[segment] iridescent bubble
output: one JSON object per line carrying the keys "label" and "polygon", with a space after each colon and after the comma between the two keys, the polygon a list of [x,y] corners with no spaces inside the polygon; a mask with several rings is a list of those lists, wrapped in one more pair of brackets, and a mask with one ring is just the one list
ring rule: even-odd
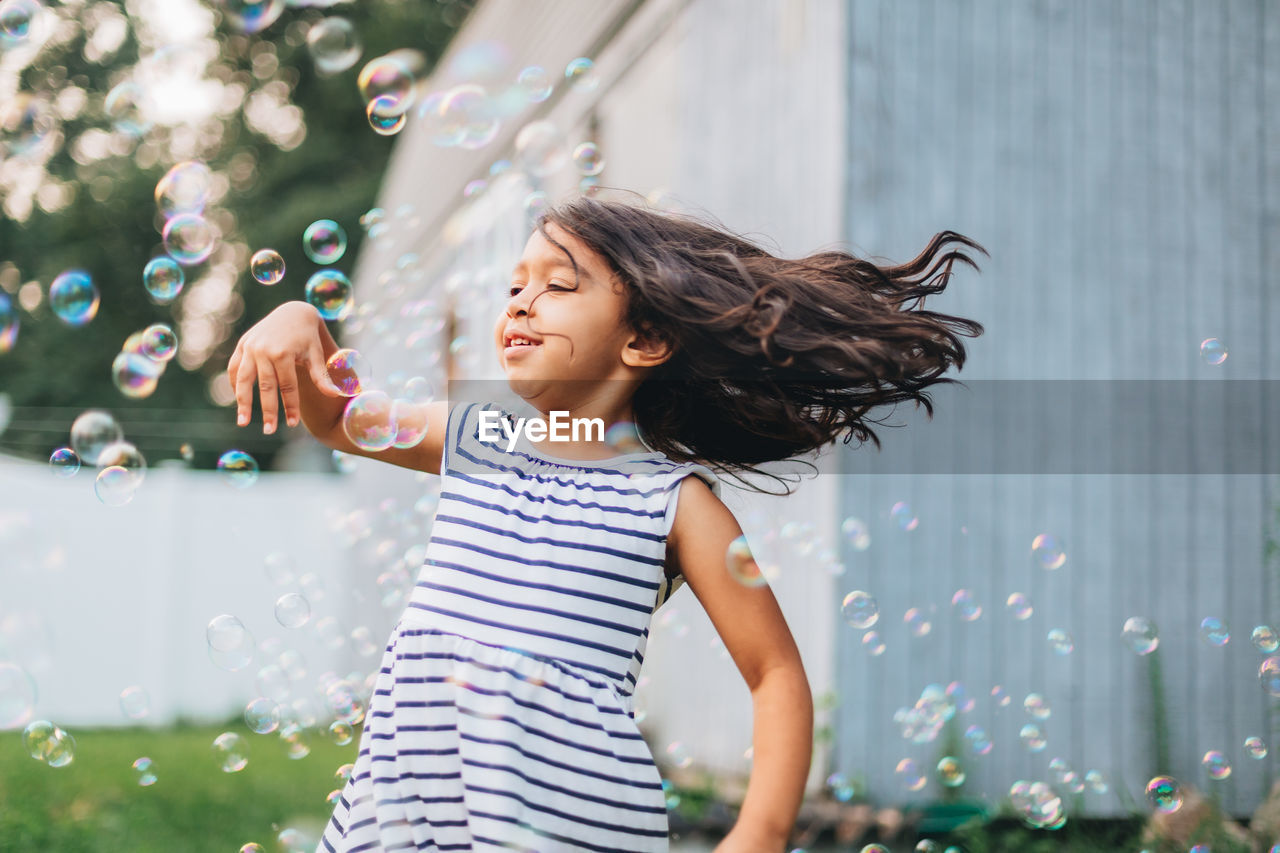
{"label": "iridescent bubble", "polygon": [[221,455],[217,463],[217,470],[222,474],[224,481],[233,486],[242,489],[250,487],[257,481],[259,474],[259,468],[257,462],[249,453],[236,449],[226,451]]}
{"label": "iridescent bubble", "polygon": [[257,33],[267,28],[278,19],[286,7],[286,0],[218,0],[228,21],[237,29],[246,33]]}
{"label": "iridescent bubble", "polygon": [[0,47],[8,47],[26,40],[30,35],[32,23],[39,15],[43,7],[35,0],[4,0],[0,5]]}
{"label": "iridescent bubble", "polygon": [[957,757],[945,756],[938,763],[936,768],[938,780],[944,787],[958,787],[965,781],[966,775],[962,764]]}
{"label": "iridescent bubble", "polygon": [[1052,651],[1059,656],[1065,656],[1070,654],[1074,649],[1073,639],[1069,633],[1061,629],[1050,629],[1047,635],[1047,640]]}
{"label": "iridescent bubble", "polygon": [[1036,719],[1043,720],[1048,719],[1051,715],[1051,706],[1047,699],[1042,695],[1038,693],[1029,693],[1024,700],[1024,708],[1029,715]]}
{"label": "iridescent bubble", "polygon": [[191,462],[194,458],[194,450],[190,443],[185,442],[179,446],[179,453],[182,460],[186,462]]}
{"label": "iridescent bubble", "polygon": [[1211,779],[1222,780],[1231,776],[1232,768],[1227,758],[1220,750],[1210,750],[1205,753],[1202,759],[1202,763]]}
{"label": "iridescent bubble", "polygon": [[347,348],[336,350],[326,361],[326,369],[330,378],[344,396],[355,397],[364,390],[363,383],[372,379],[372,369],[367,359],[356,350]]}
{"label": "iridescent bubble", "polygon": [[113,360],[111,370],[113,384],[125,396],[134,399],[149,397],[158,387],[158,381],[163,371],[163,365],[155,360],[135,352],[121,352]]}
{"label": "iridescent bubble", "polygon": [[867,550],[871,542],[868,525],[859,518],[851,516],[844,519],[841,524],[841,531],[853,550],[861,552]]}
{"label": "iridescent bubble", "polygon": [[1173,813],[1182,807],[1183,798],[1179,784],[1170,776],[1156,776],[1147,783],[1145,791],[1148,799],[1156,810],[1162,813]]}
{"label": "iridescent bubble", "polygon": [[1249,736],[1244,742],[1244,747],[1247,753],[1251,758],[1259,760],[1265,758],[1268,752],[1266,744],[1260,737],[1254,736]]}
{"label": "iridescent bubble", "polygon": [[886,649],[886,645],[882,640],[880,634],[876,631],[872,630],[866,632],[862,639],[862,643],[868,654],[872,656],[879,656],[883,654]]}
{"label": "iridescent bubble", "polygon": [[191,266],[199,264],[208,259],[213,252],[220,237],[219,229],[211,222],[198,213],[179,213],[170,218],[163,227],[162,238],[167,254],[183,266]]}
{"label": "iridescent bubble", "polygon": [[553,90],[553,85],[550,75],[540,66],[527,66],[520,71],[517,77],[517,85],[526,98],[531,103],[541,103],[549,98]]}
{"label": "iridescent bubble", "polygon": [[[26,92],[17,92],[0,101],[0,153],[18,157],[37,154],[42,150],[41,143],[46,139],[57,123],[53,108],[48,98],[35,96]],[[4,39],[0,37],[0,48],[2,48]]]}
{"label": "iridescent bubble", "polygon": [[346,18],[334,16],[325,18],[312,25],[307,32],[307,46],[318,73],[322,76],[329,76],[340,73],[352,67],[359,58],[362,51],[362,43],[353,25]]}
{"label": "iridescent bubble", "polygon": [[832,774],[827,778],[826,783],[827,787],[831,791],[833,798],[840,802],[849,802],[856,794],[856,786],[845,774],[837,772]]}
{"label": "iridescent bubble", "polygon": [[1200,351],[1202,358],[1207,364],[1214,365],[1220,364],[1226,360],[1228,353],[1224,344],[1217,338],[1208,338],[1203,341],[1200,346]]}
{"label": "iridescent bubble", "polygon": [[303,727],[295,723],[289,723],[280,729],[279,737],[284,744],[287,757],[292,760],[298,760],[310,754],[310,744],[306,732]]}
{"label": "iridescent bubble", "polygon": [[7,294],[0,293],[0,354],[6,353],[12,350],[16,342],[20,324],[19,316],[13,306],[13,302]]}
{"label": "iridescent bubble", "polygon": [[97,462],[98,467],[118,466],[125,468],[134,476],[139,485],[144,480],[147,465],[145,458],[132,443],[125,441],[116,441],[107,445],[100,451]]}
{"label": "iridescent bubble", "polygon": [[206,629],[207,646],[211,661],[217,666],[228,671],[237,671],[245,667],[252,661],[255,649],[255,639],[235,615],[223,614],[211,620]]}
{"label": "iridescent bubble", "polygon": [[1027,620],[1033,613],[1033,607],[1029,598],[1024,593],[1016,592],[1010,595],[1006,602],[1006,606],[1015,619],[1022,621]]}
{"label": "iridescent bubble", "polygon": [[908,791],[918,791],[923,789],[927,783],[927,779],[921,772],[916,762],[909,758],[904,758],[897,765],[894,773]]}
{"label": "iridescent bubble", "polygon": [[137,720],[147,717],[150,710],[150,699],[146,690],[139,686],[134,685],[124,688],[119,697],[119,704],[124,715],[130,719]]}
{"label": "iridescent bubble", "polygon": [[71,427],[71,444],[85,464],[96,465],[100,454],[103,448],[122,439],[123,433],[113,416],[103,410],[87,410],[76,418]]}
{"label": "iridescent bubble", "polygon": [[403,113],[411,106],[414,96],[414,79],[412,63],[408,59],[411,54],[395,52],[372,59],[362,69],[357,78],[357,85],[363,99],[367,103],[380,97],[389,98],[388,104],[394,104],[397,113]]}
{"label": "iridescent bubble", "polygon": [[349,744],[353,738],[354,730],[351,724],[341,720],[335,720],[329,727],[329,733],[330,739],[335,745],[342,746]]}
{"label": "iridescent bubble", "polygon": [[918,518],[911,509],[908,503],[904,501],[894,503],[890,510],[890,518],[901,531],[908,532],[917,529],[919,522]]}
{"label": "iridescent bubble", "polygon": [[437,146],[446,147],[455,145],[470,150],[479,150],[493,141],[501,126],[500,118],[497,114],[499,107],[482,86],[474,84],[462,84],[451,88],[432,100],[430,111],[425,103],[418,114],[429,122],[432,142]]}
{"label": "iridescent bubble", "polygon": [[224,772],[229,773],[237,772],[243,769],[248,763],[247,744],[241,736],[233,732],[224,732],[215,738],[212,745],[216,766]]}
{"label": "iridescent bubble", "polygon": [[143,787],[152,785],[158,780],[153,770],[153,763],[150,758],[145,756],[137,759],[132,763],[132,767],[138,777],[138,784]]}
{"label": "iridescent bubble", "polygon": [[603,170],[606,163],[597,145],[593,142],[583,142],[574,149],[572,156],[573,163],[581,175],[599,175]]}
{"label": "iridescent bubble", "polygon": [[546,192],[539,190],[528,194],[524,200],[523,205],[523,209],[527,216],[536,217],[547,208],[549,202],[549,198]]}
{"label": "iridescent bubble", "polygon": [[16,729],[29,721],[34,710],[37,692],[35,682],[26,670],[14,663],[0,663],[0,730]]}
{"label": "iridescent bubble", "polygon": [[854,590],[844,597],[841,608],[844,619],[854,628],[862,630],[872,627],[878,621],[879,615],[877,602],[869,593],[859,590]]}
{"label": "iridescent bubble", "polygon": [[961,619],[970,622],[976,621],[982,615],[982,607],[974,599],[973,593],[966,589],[959,589],[953,594],[952,603]]}
{"label": "iridescent bubble", "polygon": [[1108,790],[1108,784],[1103,774],[1099,771],[1095,769],[1087,772],[1085,776],[1085,781],[1091,791],[1097,794],[1105,794]]}
{"label": "iridescent bubble", "polygon": [[941,849],[937,842],[930,839],[923,839],[918,842],[914,849],[914,853],[940,853]]}
{"label": "iridescent bubble", "polygon": [[558,129],[554,124],[544,119],[527,124],[520,130],[515,139],[515,147],[517,160],[523,170],[536,177],[547,177],[559,171],[568,161],[569,156]]}
{"label": "iridescent bubble", "polygon": [[401,449],[416,447],[426,436],[428,429],[428,411],[427,406],[396,397],[393,401],[391,416],[396,425],[396,436],[392,446]]}
{"label": "iridescent bubble", "polygon": [[730,575],[740,584],[750,587],[757,587],[767,585],[767,579],[752,553],[745,533],[732,540],[726,551],[726,565]]}
{"label": "iridescent bubble", "polygon": [[[23,738],[24,746],[31,758],[42,762],[46,760],[49,752],[53,745],[56,728],[52,723],[46,720],[37,720],[28,724],[23,731]],[[4,706],[0,698],[0,709]]]}
{"label": "iridescent bubble", "polygon": [[620,421],[612,424],[606,431],[604,438],[606,443],[620,454],[645,453],[645,447],[640,438],[638,429],[634,423],[629,421]]}
{"label": "iridescent bubble", "polygon": [[258,697],[248,703],[244,712],[244,717],[246,724],[251,731],[258,734],[267,734],[275,731],[278,727],[280,720],[279,707],[277,703],[271,699],[264,697]]}
{"label": "iridescent bubble", "polygon": [[99,307],[99,293],[88,272],[80,269],[73,269],[62,273],[53,280],[49,292],[49,302],[52,312],[65,324],[74,327],[79,327],[88,323],[95,317]]}
{"label": "iridescent bubble", "polygon": [[340,766],[335,772],[335,779],[344,784],[349,781],[354,770],[354,764],[349,763]]}
{"label": "iridescent bubble", "polygon": [[153,125],[147,118],[144,109],[145,89],[132,81],[125,81],[112,88],[104,99],[103,110],[115,130],[134,137],[142,137]]}
{"label": "iridescent bubble", "polygon": [[343,320],[349,315],[353,307],[352,289],[350,280],[341,271],[330,269],[322,269],[312,275],[306,284],[306,301],[315,306],[324,320]]}
{"label": "iridescent bubble", "polygon": [[1031,752],[1041,752],[1047,747],[1047,740],[1043,732],[1039,726],[1033,723],[1028,723],[1021,728],[1019,736],[1027,750]]}
{"label": "iridescent bubble", "polygon": [[63,767],[73,763],[76,745],[75,740],[71,735],[60,728],[55,726],[49,742],[44,753],[44,762],[51,767]]}
{"label": "iridescent bubble", "polygon": [[984,729],[977,725],[970,725],[965,732],[965,739],[969,742],[972,752],[977,755],[987,755],[993,750],[993,744],[987,735]]}
{"label": "iridescent bubble", "polygon": [[95,494],[99,501],[107,506],[121,506],[130,502],[134,496],[139,484],[138,479],[134,473],[121,466],[107,466],[98,471],[95,481]]}
{"label": "iridescent bubble", "polygon": [[1251,633],[1251,639],[1255,647],[1264,654],[1273,654],[1280,648],[1280,640],[1275,629],[1268,625],[1257,625]]}
{"label": "iridescent bubble", "polygon": [[283,627],[291,629],[300,627],[306,623],[310,616],[311,611],[309,602],[301,595],[297,593],[286,593],[279,598],[275,605],[275,615],[277,620]]}
{"label": "iridescent bubble", "polygon": [[142,353],[153,360],[165,362],[170,361],[177,352],[178,344],[176,335],[171,327],[161,322],[148,327],[143,331],[141,347]]}
{"label": "iridescent bubble", "polygon": [[953,681],[946,686],[945,694],[954,706],[957,711],[961,713],[968,713],[974,710],[976,703],[975,699],[970,695],[962,683],[958,681]]}
{"label": "iridescent bubble", "polygon": [[198,161],[184,161],[173,166],[157,183],[154,193],[156,203],[162,215],[167,219],[181,213],[201,213],[205,208],[213,188],[213,176],[207,165]]}
{"label": "iridescent bubble", "polygon": [[996,706],[1001,708],[1008,707],[1011,703],[1011,697],[1001,685],[994,685],[990,692],[992,699]]}
{"label": "iridescent bubble", "polygon": [[67,478],[75,475],[79,470],[81,465],[79,457],[71,447],[62,447],[57,449],[51,454],[49,462],[54,475],[61,478]]}
{"label": "iridescent bubble", "polygon": [[873,843],[864,846],[861,848],[860,853],[891,853],[890,849],[883,845],[877,843]]}
{"label": "iridescent bubble", "polygon": [[1040,534],[1034,538],[1031,548],[1033,557],[1041,567],[1047,570],[1056,570],[1065,564],[1066,558],[1065,550],[1055,537],[1049,534]]}
{"label": "iridescent bubble", "polygon": [[185,280],[185,275],[180,265],[169,256],[160,256],[149,260],[143,272],[143,283],[146,290],[157,303],[164,304],[169,303],[179,295],[183,288]]}
{"label": "iridescent bubble", "polygon": [[308,226],[303,235],[303,246],[305,254],[314,262],[320,264],[332,264],[343,256],[347,246],[347,238],[344,230],[336,221],[323,219],[314,222]]}
{"label": "iridescent bubble", "polygon": [[684,744],[679,741],[673,741],[666,747],[665,751],[667,758],[672,765],[681,768],[688,768],[692,763],[692,757]]}
{"label": "iridescent bubble", "polygon": [[381,95],[366,104],[366,114],[370,127],[380,135],[388,136],[398,134],[407,125],[407,113],[397,110],[399,104],[389,95]]}
{"label": "iridescent bubble", "polygon": [[1041,781],[1029,782],[1025,780],[1018,780],[1011,786],[1009,795],[1013,808],[1029,826],[1038,829],[1060,829],[1065,823],[1066,815],[1060,798],[1049,785]]}
{"label": "iridescent bubble", "polygon": [[267,248],[256,251],[250,261],[250,271],[253,278],[259,283],[270,286],[279,283],[285,275],[285,263],[283,258],[276,250]]}
{"label": "iridescent bubble", "polygon": [[919,608],[912,607],[908,609],[904,614],[904,621],[914,637],[923,637],[930,633],[932,627],[931,622],[927,620]]}
{"label": "iridescent bubble", "polygon": [[1200,624],[1200,635],[1208,644],[1219,647],[1224,646],[1229,642],[1230,634],[1224,621],[1216,617],[1205,617]]}
{"label": "iridescent bubble", "polygon": [[1156,626],[1152,621],[1144,617],[1130,617],[1123,625],[1122,636],[1126,645],[1139,655],[1148,655],[1158,647],[1159,640]]}
{"label": "iridescent bubble", "polygon": [[1265,692],[1274,697],[1280,697],[1280,656],[1272,656],[1265,659],[1259,667],[1259,681]]}
{"label": "iridescent bubble", "polygon": [[578,57],[568,63],[565,70],[565,78],[577,91],[589,92],[594,90],[598,84],[598,78],[594,71],[594,62],[588,57]]}
{"label": "iridescent bubble", "polygon": [[394,417],[392,398],[384,392],[376,390],[361,393],[348,402],[342,417],[342,426],[345,434],[356,446],[368,451],[380,451],[392,446],[399,432]]}

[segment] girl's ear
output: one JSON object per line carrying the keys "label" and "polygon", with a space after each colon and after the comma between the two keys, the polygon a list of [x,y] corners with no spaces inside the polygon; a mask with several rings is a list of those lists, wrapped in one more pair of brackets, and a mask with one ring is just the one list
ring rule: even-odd
{"label": "girl's ear", "polygon": [[675,348],[664,334],[650,326],[632,334],[625,346],[622,355],[625,364],[635,367],[655,367],[667,361],[675,352]]}

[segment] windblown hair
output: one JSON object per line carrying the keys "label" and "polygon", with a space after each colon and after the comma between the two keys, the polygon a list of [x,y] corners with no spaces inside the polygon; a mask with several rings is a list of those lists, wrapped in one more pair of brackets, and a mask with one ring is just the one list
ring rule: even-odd
{"label": "windblown hair", "polygon": [[962,367],[966,353],[956,331],[974,338],[984,332],[980,323],[922,309],[924,297],[944,290],[956,259],[980,269],[968,256],[954,250],[938,255],[945,245],[956,241],[989,256],[978,243],[948,230],[937,234],[919,256],[906,264],[881,267],[842,251],[822,251],[797,260],[778,258],[743,237],[685,214],[581,194],[541,212],[535,227],[555,246],[545,224],[553,221],[602,256],[627,289],[626,319],[631,328],[672,344],[675,353],[641,384],[632,401],[636,426],[647,445],[676,461],[700,461],[721,474],[764,473],[759,464],[792,459],[842,439],[880,442],[865,417],[872,408],[913,398],[933,416],[932,401],[922,390],[933,384],[958,381],[939,377],[951,365]]}

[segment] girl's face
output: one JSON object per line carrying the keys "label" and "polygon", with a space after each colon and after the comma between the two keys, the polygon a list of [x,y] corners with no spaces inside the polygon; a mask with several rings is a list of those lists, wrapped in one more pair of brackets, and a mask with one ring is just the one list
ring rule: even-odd
{"label": "girl's face", "polygon": [[[576,280],[572,262],[566,254],[534,230],[510,279],[509,301],[495,323],[494,339],[502,366],[514,390],[527,400],[563,380],[591,381],[636,379],[635,368],[649,366],[643,347],[624,321],[625,297],[623,285],[615,282],[605,260],[568,232],[553,223],[546,224],[549,235],[571,253],[579,268]],[[531,343],[516,343],[511,336],[519,335]]]}

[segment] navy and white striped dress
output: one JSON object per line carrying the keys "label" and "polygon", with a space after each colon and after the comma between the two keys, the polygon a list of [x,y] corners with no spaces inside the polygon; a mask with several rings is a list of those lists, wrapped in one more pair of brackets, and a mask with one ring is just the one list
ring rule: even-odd
{"label": "navy and white striped dress", "polygon": [[680,482],[689,474],[701,475],[718,495],[719,483],[711,469],[695,463],[677,463],[654,451],[592,461],[556,459],[523,440],[509,453],[505,436],[495,444],[480,441],[480,411],[511,414],[498,403],[458,403],[450,412],[443,459],[441,490],[424,566],[403,615],[390,637],[366,716],[354,767],[316,853],[394,850],[467,851],[499,848],[550,853],[573,851],[668,851],[668,820],[660,774],[633,718],[632,701],[653,614],[684,581],[665,577],[664,556]]}

